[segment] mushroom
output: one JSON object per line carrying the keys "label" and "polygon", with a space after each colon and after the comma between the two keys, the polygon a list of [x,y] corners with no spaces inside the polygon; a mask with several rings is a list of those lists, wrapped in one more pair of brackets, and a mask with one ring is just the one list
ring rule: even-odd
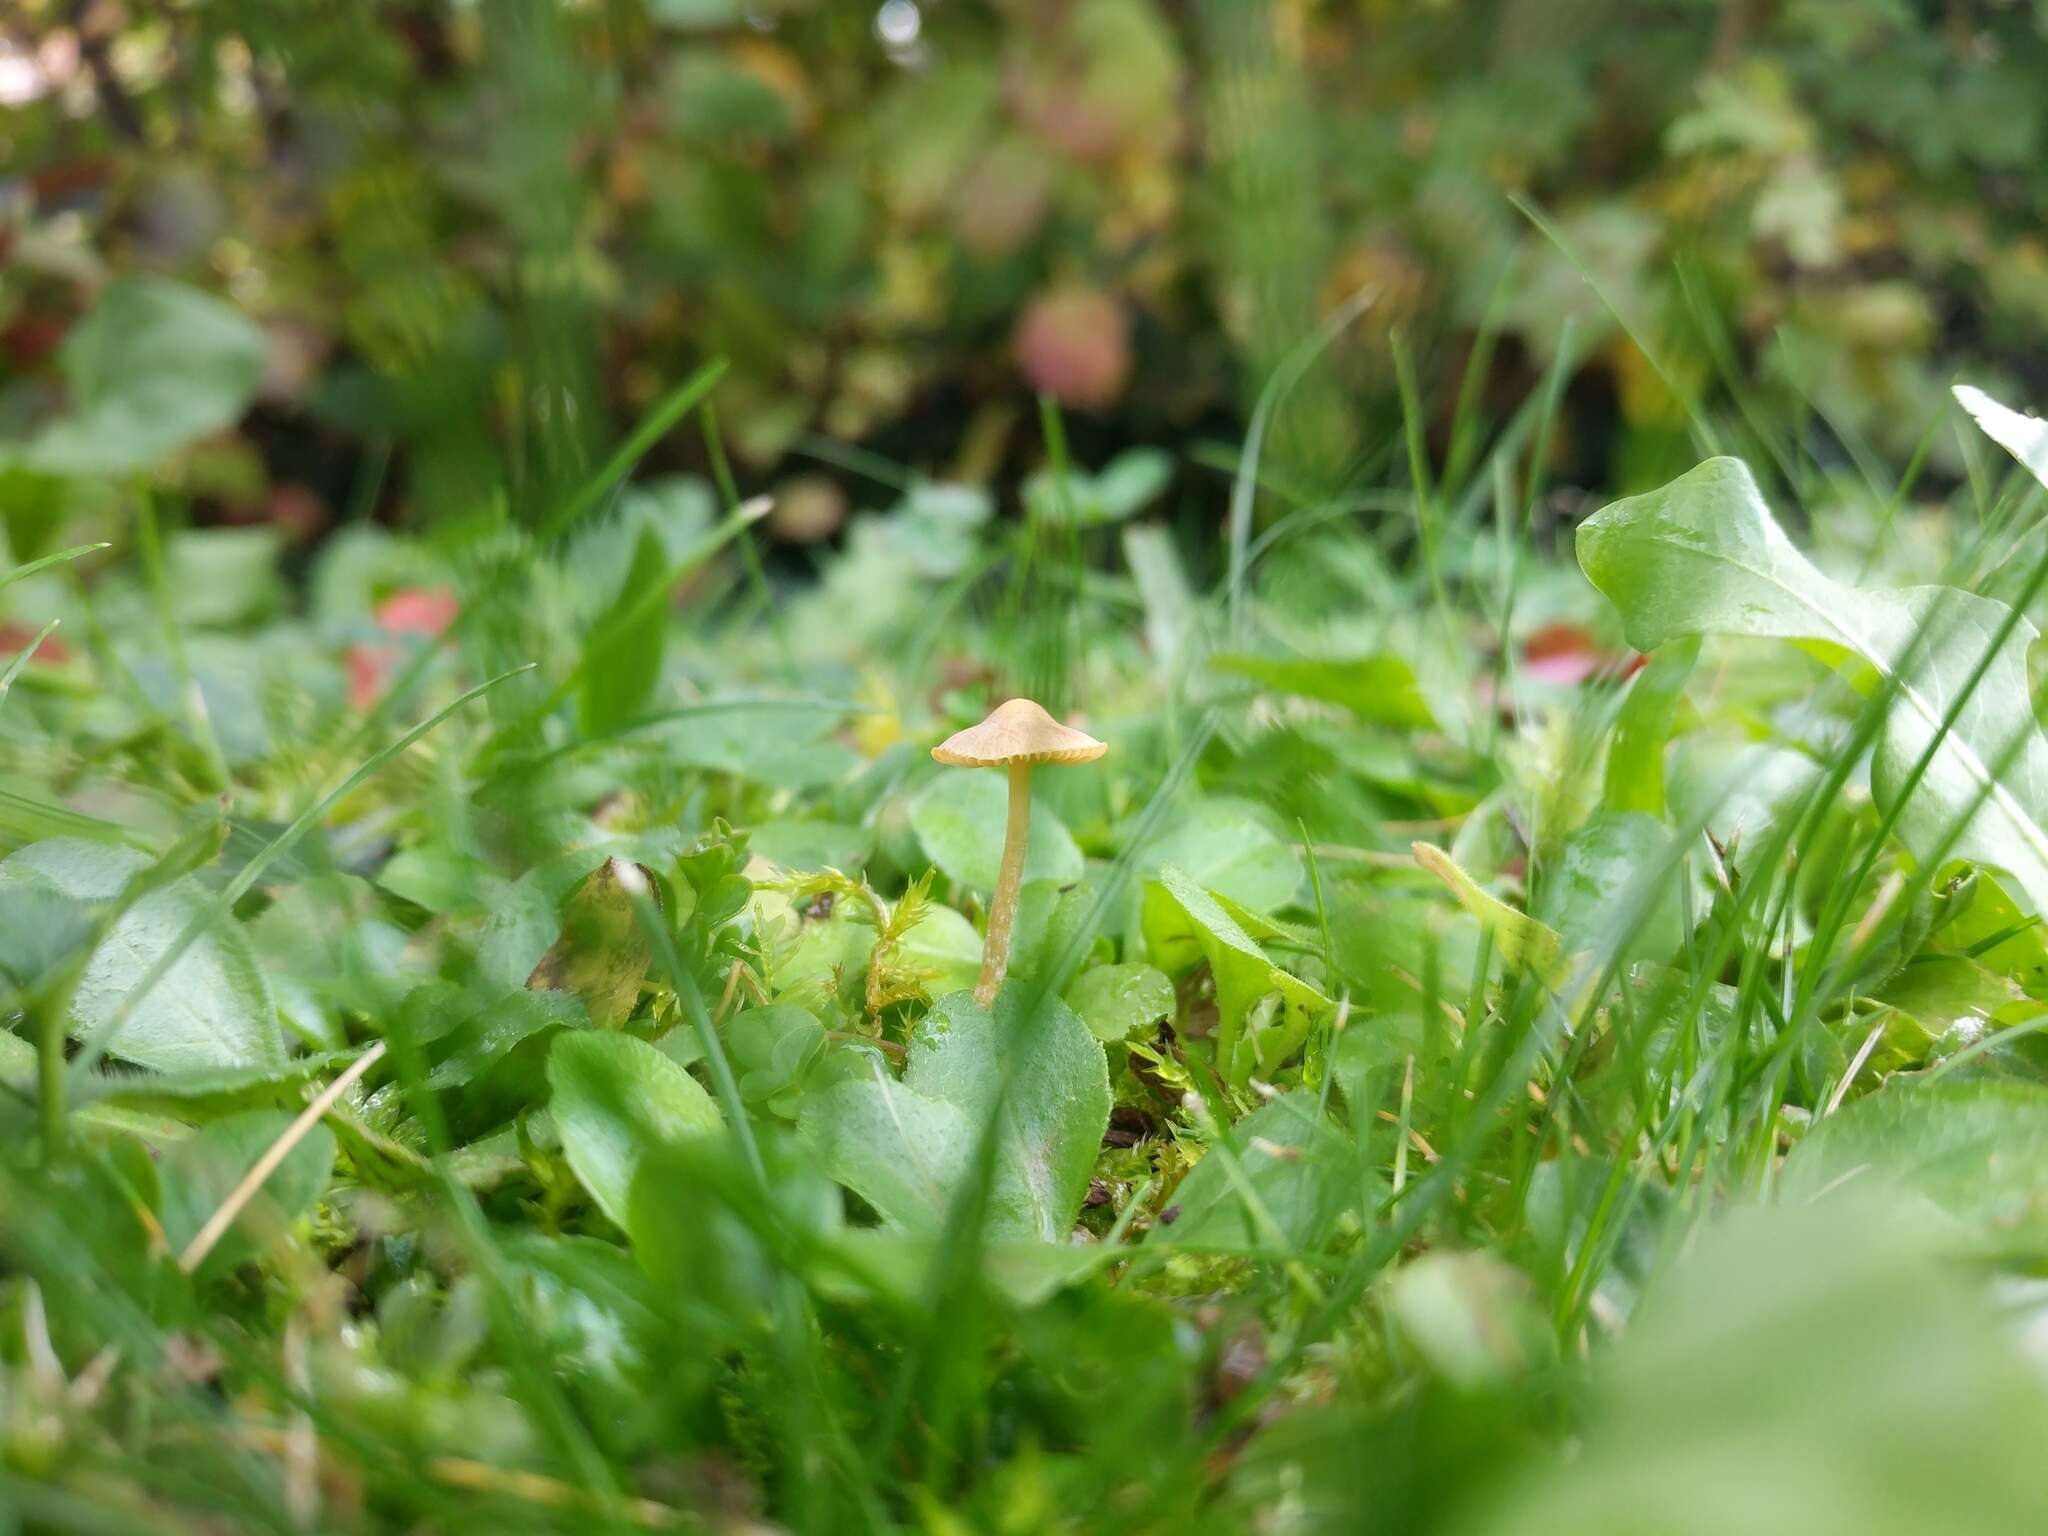
{"label": "mushroom", "polygon": [[1037,765],[1067,765],[1093,761],[1107,752],[1107,744],[1055,720],[1042,706],[1026,698],[1016,698],[1003,703],[978,724],[959,731],[931,750],[933,758],[944,765],[967,767],[1005,767],[1008,771],[1007,825],[998,879],[990,905],[981,969],[974,997],[984,1008],[992,1004],[1007,969],[1029,829],[1031,769]]}

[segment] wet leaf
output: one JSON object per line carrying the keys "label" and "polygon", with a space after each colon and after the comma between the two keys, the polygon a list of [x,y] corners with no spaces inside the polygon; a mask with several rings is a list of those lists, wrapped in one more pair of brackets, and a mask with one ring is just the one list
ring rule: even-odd
{"label": "wet leaf", "polygon": [[[246,935],[233,917],[223,917],[191,944],[134,1009],[107,1048],[120,1059],[169,1073],[218,1068],[274,1069],[285,1063],[284,1043],[270,988]],[[129,994],[212,903],[211,893],[190,875],[144,895],[123,914],[90,957],[72,999],[73,1034],[93,1035],[124,1006]],[[36,889],[88,908],[113,901],[150,860],[131,849],[63,837],[31,845],[0,861],[0,884]]]}
{"label": "wet leaf", "polygon": [[1172,983],[1164,973],[1142,962],[1098,966],[1082,972],[1066,989],[1065,998],[1098,1039],[1114,1043],[1175,1016],[1177,1004]]}
{"label": "wet leaf", "polygon": [[715,1103],[695,1079],[647,1042],[626,1034],[577,1031],[560,1035],[549,1054],[550,1106],[569,1165],[608,1218],[628,1231],[628,1207],[635,1176],[643,1161],[678,1143],[719,1131],[722,1121]]}

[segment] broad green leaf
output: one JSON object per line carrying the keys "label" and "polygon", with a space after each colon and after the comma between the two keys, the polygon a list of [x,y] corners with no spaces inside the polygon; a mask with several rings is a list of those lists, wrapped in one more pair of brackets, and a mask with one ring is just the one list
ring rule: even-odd
{"label": "broad green leaf", "polygon": [[1214,657],[1209,664],[1217,670],[1245,676],[1274,691],[1339,705],[1365,721],[1396,727],[1429,728],[1436,723],[1419,688],[1414,670],[1403,658],[1388,654],[1370,654],[1347,658],[1271,657],[1228,653]]}
{"label": "broad green leaf", "polygon": [[[813,909],[793,907],[781,892],[765,892],[755,898],[757,930],[772,925],[763,938],[768,960],[767,982],[771,993],[777,996],[799,987],[816,996],[805,998],[806,1004],[826,1001],[841,980],[853,976],[867,965],[877,934],[872,922],[863,920],[843,902],[836,902],[828,915],[813,915]],[[975,965],[978,973],[978,937],[975,942]]]}
{"label": "broad green leaf", "polygon": [[[995,771],[954,769],[940,773],[910,805],[910,822],[927,856],[955,885],[981,892],[993,891],[998,876],[1006,824],[1007,776]],[[1073,881],[1083,873],[1083,858],[1066,826],[1048,806],[1034,798],[1023,880]]]}
{"label": "broad green leaf", "polygon": [[[661,1320],[662,1297],[647,1270],[612,1243],[585,1236],[546,1234],[528,1229],[501,1236],[503,1274],[513,1285],[525,1344],[586,1390],[601,1385],[619,1405],[643,1399],[680,1374],[706,1368],[706,1363],[676,1359]],[[487,1316],[477,1323],[489,1332]]]}
{"label": "broad green leaf", "polygon": [[1011,1080],[1003,1103],[989,1220],[991,1237],[1038,1236],[1050,1241],[1064,1240],[1083,1199],[1112,1103],[1103,1049],[1078,1016],[1057,997],[1045,997],[1033,1016],[1025,1016],[1031,990],[1014,984],[999,993],[994,1011],[980,1007],[965,990],[942,997],[915,1027],[903,1082],[912,1091],[956,1105],[978,1129],[995,1110],[1005,1072]]}
{"label": "broad green leaf", "polygon": [[1873,999],[1910,1015],[1935,1036],[1959,1027],[1964,1031],[1957,1044],[1977,1038],[1999,1024],[2019,1022],[2037,1008],[2017,982],[1964,955],[1921,954],[1899,969],[1872,993]]}
{"label": "broad green leaf", "polygon": [[1665,811],[1664,759],[1680,698],[1698,657],[1699,641],[1695,638],[1665,644],[1635,677],[1617,715],[1609,748],[1603,786],[1604,806],[1608,811],[1641,813],[1659,819]]}
{"label": "broad green leaf", "polygon": [[1633,929],[1632,952],[1648,959],[1668,959],[1683,939],[1680,883],[1686,876],[1683,866],[1675,866],[1669,877],[1659,882],[1645,912],[1643,883],[1670,859],[1671,834],[1661,821],[1642,812],[1601,810],[1567,836],[1545,884],[1542,910],[1556,929],[1562,952],[1573,953],[1594,948]]}
{"label": "broad green leaf", "polygon": [[557,1037],[549,1056],[550,1107],[570,1166],[605,1215],[625,1229],[634,1177],[644,1159],[690,1138],[717,1132],[722,1121],[715,1103],[695,1079],[647,1042],[619,1032],[573,1031]]}
{"label": "broad green leaf", "polygon": [[433,1089],[455,1088],[475,1081],[524,1045],[537,1075],[547,1043],[536,1039],[557,1030],[583,1028],[588,1020],[576,997],[565,992],[514,990],[495,997],[449,999],[445,1016],[454,1018],[454,1025],[432,1042],[436,1061],[426,1083]]}
{"label": "broad green leaf", "polygon": [[278,567],[285,540],[276,527],[229,527],[182,529],[165,540],[166,579],[172,613],[181,626],[225,627],[256,622],[283,607],[287,590]]}
{"label": "broad green leaf", "polygon": [[840,716],[803,700],[716,698],[657,728],[665,752],[677,763],[736,775],[777,789],[811,790],[844,779],[861,761],[855,752],[827,737]]}
{"label": "broad green leaf", "polygon": [[[1227,1081],[1239,1087],[1256,1071],[1272,1071],[1299,1047],[1317,1015],[1331,1004],[1314,988],[1273,964],[1256,941],[1214,896],[1172,865],[1144,890],[1142,928],[1149,956],[1170,975],[1180,975],[1202,960],[1208,963],[1215,985],[1219,1019],[1215,1058]],[[1265,1028],[1246,1031],[1255,1005],[1268,998],[1277,998],[1277,1008]]]}
{"label": "broad green leaf", "polygon": [[971,988],[978,979],[983,939],[972,924],[960,911],[934,903],[920,920],[903,935],[898,944],[898,959],[926,971],[928,995],[936,997],[964,988]]}
{"label": "broad green leaf", "polygon": [[[293,1122],[294,1115],[279,1110],[259,1110],[222,1117],[171,1147],[161,1164],[162,1204],[160,1219],[171,1253],[181,1253],[244,1177]],[[209,1252],[202,1271],[215,1274],[253,1257],[251,1238],[290,1222],[305,1212],[324,1189],[336,1155],[336,1138],[325,1125],[316,1125],[286,1156],[223,1239]]]}
{"label": "broad green leaf", "polygon": [[488,865],[468,852],[445,845],[431,843],[397,852],[375,872],[376,885],[438,917],[492,911],[510,883]]}
{"label": "broad green leaf", "polygon": [[1176,1000],[1173,985],[1166,975],[1150,965],[1134,962],[1093,967],[1079,974],[1066,989],[1065,998],[1099,1040],[1118,1042],[1143,1029],[1175,1016]]}
{"label": "broad green leaf", "polygon": [[750,828],[750,848],[755,854],[786,870],[803,871],[833,869],[856,875],[864,868],[874,836],[867,829],[823,821],[778,818],[760,822]]}
{"label": "broad green leaf", "polygon": [[[1118,1249],[1077,1243],[1049,1244],[1030,1237],[986,1241],[983,1253],[983,1279],[1017,1308],[1036,1308],[1123,1257]],[[914,1308],[922,1304],[928,1278],[944,1247],[944,1236],[927,1227],[917,1231],[896,1227],[847,1227],[835,1234],[835,1248],[853,1260],[847,1275],[859,1274],[865,1295],[887,1296],[896,1306]]]}
{"label": "broad green leaf", "polygon": [[1995,881],[1977,880],[1966,905],[1943,926],[1940,939],[1946,948],[1973,953],[1978,962],[1997,973],[2018,980],[2032,996],[2048,993],[2048,930],[2040,921],[2029,921],[2007,890]]}
{"label": "broad green leaf", "polygon": [[91,919],[86,907],[52,883],[0,863],[0,992],[29,989],[66,963],[91,936]]}
{"label": "broad green leaf", "polygon": [[2022,463],[2044,486],[2048,486],[2048,422],[2013,410],[1973,386],[1959,385],[1952,390],[1955,396],[1985,433]]}
{"label": "broad green leaf", "polygon": [[1358,1162],[1347,1140],[1318,1110],[1316,1094],[1299,1088],[1262,1106],[1235,1126],[1231,1133],[1238,1167],[1264,1215],[1256,1212],[1216,1151],[1207,1152],[1172,1193],[1168,1206],[1178,1210],[1173,1222],[1154,1226],[1147,1240],[1182,1247],[1241,1252],[1270,1249],[1272,1243],[1265,1217],[1294,1252],[1316,1248],[1328,1235],[1346,1204],[1358,1200],[1360,1189]]}
{"label": "broad green leaf", "polygon": [[59,358],[71,394],[67,413],[31,444],[27,456],[36,467],[64,474],[122,475],[145,469],[174,450],[233,424],[244,411],[260,379],[266,357],[263,332],[231,306],[203,292],[163,278],[138,276],[110,284],[88,315],[66,335]]}
{"label": "broad green leaf", "polygon": [[927,1097],[886,1076],[877,1059],[872,1079],[846,1079],[803,1099],[798,1125],[831,1177],[855,1192],[891,1225],[926,1234],[938,1230],[972,1158],[976,1128],[959,1106]]}
{"label": "broad green leaf", "polygon": [[1064,1240],[1084,1195],[1112,1102],[1102,1048],[1079,1018],[1057,998],[1046,998],[1036,1018],[1021,1017],[1027,991],[1013,984],[1000,994],[993,1014],[964,991],[941,998],[913,1032],[903,1081],[890,1080],[876,1063],[871,1077],[843,1080],[804,1102],[799,1125],[831,1173],[896,1225],[927,1232],[943,1219],[971,1169],[979,1138],[1008,1075],[987,1216],[988,1238]]}
{"label": "broad green leaf", "polygon": [[1303,863],[1295,846],[1270,829],[1258,806],[1225,798],[1204,798],[1187,805],[1160,836],[1144,845],[1134,864],[1141,877],[1150,878],[1167,865],[1176,866],[1196,884],[1255,910],[1271,909],[1292,902],[1303,882]]}
{"label": "broad green leaf", "polygon": [[[651,949],[633,900],[620,880],[623,860],[608,859],[574,888],[564,906],[561,935],[525,980],[527,989],[568,992],[582,999],[594,1026],[613,1029],[623,1023],[634,1007],[651,960]],[[655,888],[651,872],[638,865],[644,887]]]}
{"label": "broad green leaf", "polygon": [[[1611,504],[1579,527],[1578,556],[1588,576],[1622,611],[1631,643],[1647,651],[1680,636],[1719,633],[1794,640],[1845,654],[1896,687],[1872,765],[1872,789],[1881,807],[1898,803],[1907,778],[2011,614],[2005,604],[1958,590],[1932,587],[1870,592],[1833,581],[1800,555],[1775,522],[1747,468],[1738,460],[1717,457],[1657,491]],[[1897,820],[1902,841],[1923,860],[1945,852],[2008,871],[2038,911],[2048,906],[2048,747],[2032,715],[2025,653],[2038,632],[2023,618],[2012,624]]]}
{"label": "broad green leaf", "polygon": [[1910,1223],[1887,1222],[1865,1203],[1837,1198],[1803,1209],[1745,1210],[1696,1236],[1611,1348],[1597,1353],[1568,1459],[1547,1453],[1527,1459],[1502,1485],[1483,1490],[1448,1530],[1459,1536],[1718,1536],[1739,1532],[1798,1531],[1807,1536],[1913,1536],[1953,1531],[1982,1536],[2030,1536],[2048,1508],[2048,1461],[2038,1453],[2048,1394],[2014,1335],[2019,1319],[1997,1317],[1980,1281],[1938,1261]]}
{"label": "broad green leaf", "polygon": [[1008,975],[1049,984],[1066,980],[1050,973],[1064,961],[1071,961],[1076,969],[1090,957],[1078,948],[1087,926],[1100,901],[1101,892],[1086,877],[1072,882],[1042,881],[1025,883],[1020,892]]}
{"label": "broad green leaf", "polygon": [[[285,1062],[284,1041],[270,989],[247,936],[233,919],[223,919],[192,944],[143,1000],[109,1044],[110,1053],[122,1060],[168,1073],[225,1068],[276,1069]],[[141,897],[121,916],[91,956],[72,998],[72,1033],[89,1037],[114,1015],[129,992],[213,900],[204,885],[189,875]],[[72,903],[96,905],[115,901],[130,879],[149,866],[149,858],[130,849],[60,837],[21,849],[0,863],[0,884],[36,888]]]}
{"label": "broad green leaf", "polygon": [[[606,838],[573,847],[545,859],[508,884],[493,876],[484,886],[491,915],[477,944],[478,971],[488,980],[509,987],[522,987],[563,931],[563,912],[572,892],[592,873],[593,862],[611,854],[647,865],[664,868],[675,847],[655,833],[637,837]],[[686,882],[676,882],[672,890],[681,910],[667,914],[679,926],[693,915],[696,893]]]}
{"label": "broad green leaf", "polygon": [[1755,861],[1768,851],[1776,834],[1801,813],[1822,771],[1811,756],[1787,746],[1716,732],[1701,732],[1686,736],[1674,749],[1667,788],[1672,821],[1681,825],[1699,822],[1713,839],[1731,873],[1740,880],[1755,873]]}
{"label": "broad green leaf", "polygon": [[1978,1080],[1910,1085],[1901,1080],[1846,1105],[1817,1124],[1787,1158],[1782,1189],[1784,1200],[1799,1204],[1841,1184],[1893,1182],[1923,1196],[1961,1222],[1993,1249],[2036,1256],[2048,1253],[2048,1087],[2023,1082]]}
{"label": "broad green leaf", "polygon": [[1494,949],[1508,965],[1525,967],[1552,987],[1561,984],[1569,967],[1562,940],[1557,931],[1500,901],[1477,884],[1445,851],[1430,844],[1418,842],[1410,846],[1418,863],[1445,883],[1459,902],[1491,936]]}
{"label": "broad green leaf", "polygon": [[893,553],[922,575],[935,579],[950,578],[966,567],[979,551],[978,531],[994,513],[991,497],[984,488],[959,484],[918,481],[908,491],[894,514],[885,520]]}
{"label": "broad green leaf", "polygon": [[810,1012],[790,1004],[777,1004],[741,1011],[722,1030],[742,1097],[750,1105],[776,1105],[799,1086],[806,1071],[824,1051],[827,1041],[825,1030]]}

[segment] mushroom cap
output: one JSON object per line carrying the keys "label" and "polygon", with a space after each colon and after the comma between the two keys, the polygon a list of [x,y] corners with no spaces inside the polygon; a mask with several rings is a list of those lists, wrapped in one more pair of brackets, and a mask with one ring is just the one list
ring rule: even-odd
{"label": "mushroom cap", "polygon": [[1097,759],[1107,751],[1107,744],[1059,722],[1034,701],[1016,697],[998,706],[982,722],[959,731],[931,750],[935,760],[952,766],[986,767],[1016,764],[1079,764]]}

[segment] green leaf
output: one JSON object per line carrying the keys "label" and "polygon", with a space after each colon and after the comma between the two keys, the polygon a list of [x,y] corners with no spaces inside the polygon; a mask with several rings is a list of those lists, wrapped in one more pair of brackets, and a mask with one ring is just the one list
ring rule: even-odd
{"label": "green leaf", "polygon": [[[1007,786],[1005,775],[996,772],[957,770],[942,773],[910,804],[910,822],[927,856],[956,885],[976,891],[993,891],[998,876],[1006,824]],[[1082,875],[1083,857],[1065,825],[1049,807],[1034,797],[1023,880],[1073,881]]]}
{"label": "green leaf", "polygon": [[[270,989],[247,936],[233,919],[224,919],[195,941],[142,1001],[110,1044],[110,1052],[122,1060],[168,1073],[221,1068],[275,1069],[285,1062],[284,1043]],[[88,961],[71,1001],[72,1033],[90,1037],[112,1017],[127,995],[213,901],[205,886],[189,875],[142,896],[117,920]],[[131,849],[60,837],[22,848],[0,863],[0,884],[25,886],[83,906],[110,903],[152,861]]]}
{"label": "green leaf", "polygon": [[749,1105],[768,1105],[791,1093],[826,1047],[827,1035],[817,1019],[805,1009],[789,1004],[777,1004],[741,1011],[724,1028],[728,1050],[742,1097]]}
{"label": "green leaf", "polygon": [[[1611,504],[1579,527],[1578,556],[1588,576],[1622,611],[1630,642],[1645,651],[1682,636],[1716,633],[1795,640],[1845,654],[1897,686],[1872,764],[1872,791],[1881,807],[1898,803],[1906,779],[2011,612],[2003,603],[1954,589],[1931,587],[1871,592],[1832,581],[1796,551],[1774,520],[1747,468],[1737,460],[1717,457],[1657,491]],[[2037,911],[2048,905],[2048,749],[2031,713],[2026,654],[2038,632],[2022,618],[2012,625],[1897,820],[1901,840],[1922,859],[1935,857],[1958,822],[1964,830],[1946,852],[2009,872]]]}
{"label": "green leaf", "polygon": [[1980,1037],[2001,1022],[2018,1022],[2034,1010],[2034,1005],[2018,982],[1990,970],[1975,960],[1962,955],[1920,954],[1898,970],[1872,992],[1873,999],[1908,1014],[1936,1036],[1962,1025],[1965,1031],[1958,1044]]}
{"label": "green leaf", "polygon": [[668,617],[663,604],[645,602],[644,592],[663,580],[669,563],[666,548],[653,528],[642,529],[625,579],[616,600],[593,624],[589,644],[603,651],[602,659],[582,668],[578,700],[580,728],[585,736],[600,736],[620,728],[644,710],[660,679]]}
{"label": "green leaf", "polygon": [[835,870],[856,875],[864,868],[874,836],[864,828],[822,821],[778,818],[759,822],[750,828],[750,847],[757,855],[789,871]]}
{"label": "green leaf", "polygon": [[[435,1090],[458,1087],[478,1080],[516,1052],[529,1058],[536,1079],[546,1055],[546,1042],[526,1043],[554,1031],[585,1028],[588,1019],[574,997],[563,992],[515,990],[497,996],[465,997],[458,993],[446,1002],[444,1016],[433,1023],[447,1032],[432,1041],[435,1063],[426,1084]],[[453,1018],[452,1027],[442,1020]]]}
{"label": "green leaf", "polygon": [[737,775],[777,789],[811,789],[845,778],[861,761],[849,748],[825,737],[839,718],[835,711],[804,701],[739,697],[715,697],[688,709],[659,728],[659,739],[672,762]]}
{"label": "green leaf", "polygon": [[1635,812],[1661,819],[1665,809],[1664,759],[1678,705],[1699,653],[1697,638],[1664,644],[1634,679],[1616,717],[1614,734],[1609,747],[1603,789],[1605,809],[1616,812]]}
{"label": "green leaf", "polygon": [[1124,451],[1096,474],[1069,467],[1063,479],[1047,468],[1028,477],[1023,488],[1024,502],[1034,517],[1070,522],[1081,527],[1103,526],[1128,519],[1158,497],[1171,479],[1173,466],[1170,456],[1156,449],[1140,448]]}
{"label": "green leaf", "polygon": [[1082,1200],[1112,1104],[1103,1049],[1076,1014],[1057,998],[1045,997],[1033,1017],[1024,1016],[1030,990],[1012,985],[999,994],[994,1011],[979,1006],[965,990],[942,997],[915,1027],[903,1082],[912,1091],[956,1105],[979,1128],[994,1113],[1003,1076],[1009,1073],[1009,1091],[1004,1098],[989,1221],[991,1237],[1036,1235],[1052,1241],[1065,1238]]}
{"label": "green leaf", "polygon": [[1176,676],[1188,652],[1200,643],[1199,605],[1172,536],[1165,528],[1139,525],[1126,527],[1121,534],[1124,555],[1144,608],[1144,636],[1147,650],[1163,676]]}
{"label": "green leaf", "polygon": [[2022,1082],[1985,1080],[1908,1085],[1900,1082],[1847,1104],[1815,1125],[1787,1159],[1782,1189],[1784,1200],[1799,1204],[1841,1184],[1892,1181],[1924,1197],[1970,1229],[1991,1249],[2030,1256],[2048,1255],[2048,1087]]}
{"label": "green leaf", "polygon": [[[261,1110],[225,1116],[172,1146],[163,1157],[161,1222],[171,1253],[181,1253],[249,1171],[288,1128],[294,1117],[283,1111]],[[229,1269],[253,1256],[252,1236],[294,1220],[310,1208],[325,1186],[336,1155],[336,1138],[325,1125],[316,1125],[289,1153],[205,1261],[201,1271],[211,1273]]]}
{"label": "green leaf", "polygon": [[1670,859],[1671,834],[1660,820],[1640,812],[1599,811],[1566,837],[1545,886],[1543,910],[1557,932],[1561,952],[1581,952],[1633,929],[1632,952],[1646,959],[1667,960],[1682,943],[1681,866],[1659,883],[1644,913],[1644,880]]}
{"label": "green leaf", "polygon": [[[1356,1200],[1360,1189],[1357,1161],[1348,1141],[1318,1110],[1316,1094],[1300,1088],[1262,1106],[1235,1126],[1231,1133],[1237,1163],[1253,1196],[1291,1249],[1297,1252],[1320,1246],[1348,1202]],[[1267,1250],[1272,1236],[1228,1171],[1224,1159],[1213,1151],[1205,1154],[1174,1191],[1168,1205],[1179,1210],[1173,1222],[1154,1226],[1147,1239],[1182,1247],[1231,1252]]]}
{"label": "green leaf", "polygon": [[1802,1209],[1745,1210],[1697,1235],[1610,1350],[1597,1353],[1571,1457],[1533,1456],[1447,1528],[1459,1536],[1509,1531],[1537,1536],[1679,1536],[1797,1530],[1812,1536],[1912,1536],[1951,1531],[2018,1536],[2038,1530],[2048,1502],[2048,1462],[2039,1453],[2040,1426],[2048,1406],[2037,1370],[2014,1340],[2020,1318],[1998,1316],[1981,1283],[1936,1259],[1909,1223],[1889,1222],[1856,1202],[1838,1199]]}
{"label": "green leaf", "polygon": [[[1142,927],[1149,957],[1170,975],[1179,975],[1205,959],[1214,979],[1219,1019],[1215,1048],[1218,1066],[1231,1086],[1242,1086],[1254,1071],[1271,1072],[1299,1047],[1317,1015],[1332,1005],[1319,991],[1273,964],[1255,940],[1218,900],[1176,867],[1168,866],[1144,889]],[[1279,1007],[1266,1027],[1247,1032],[1246,1026],[1255,1005],[1275,996]]]}
{"label": "green leaf", "polygon": [[1237,654],[1216,655],[1209,664],[1217,670],[1247,677],[1272,690],[1341,706],[1367,722],[1403,728],[1429,729],[1436,723],[1419,688],[1413,668],[1403,658],[1388,654],[1370,654],[1347,658],[1271,657]]}
{"label": "green leaf", "polygon": [[1066,989],[1065,998],[1097,1038],[1106,1042],[1119,1042],[1133,1033],[1176,1015],[1176,998],[1171,980],[1151,965],[1133,962],[1094,967],[1081,973]]}
{"label": "green leaf", "polygon": [[[1075,948],[1100,895],[1085,878],[1069,883],[1050,881],[1026,882],[1020,889],[1008,974],[1023,980],[1053,982],[1048,972]],[[1085,959],[1086,955],[1074,955],[1076,961]]]}
{"label": "green leaf", "polygon": [[970,921],[954,908],[934,904],[898,941],[897,951],[900,961],[926,972],[929,995],[940,996],[964,988],[971,988],[978,979],[983,939]]}
{"label": "green leaf", "polygon": [[589,520],[574,532],[563,555],[563,571],[591,618],[632,593],[646,572],[634,573],[635,559],[648,535],[658,539],[667,565],[685,560],[717,524],[717,493],[708,483],[688,474],[644,478],[620,488],[615,508],[602,517]]}
{"label": "green leaf", "polygon": [[1149,879],[1168,864],[1177,867],[1196,884],[1258,911],[1291,903],[1303,883],[1303,863],[1297,848],[1268,826],[1259,807],[1243,801],[1224,798],[1204,798],[1185,807],[1162,835],[1146,844],[1135,862],[1138,872]]}
{"label": "green leaf", "polygon": [[1065,1239],[1084,1195],[1112,1102],[1102,1047],[1079,1018],[1057,998],[1046,998],[1034,1019],[1021,1016],[1029,992],[1013,985],[1002,992],[992,1013],[963,991],[941,999],[913,1031],[903,1081],[890,1080],[877,1064],[871,1077],[843,1080],[803,1104],[800,1126],[833,1177],[859,1194],[892,1223],[914,1230],[931,1230],[945,1216],[971,1168],[981,1130],[994,1112],[1007,1073],[986,1230],[991,1241],[1020,1238]]}
{"label": "green leaf", "polygon": [[234,424],[247,406],[262,375],[266,350],[263,332],[233,307],[198,290],[158,277],[137,277],[110,284],[89,314],[66,335],[59,359],[70,390],[69,410],[29,446],[28,457],[36,467],[62,474],[125,475],[144,469],[182,446]]}
{"label": "green leaf", "polygon": [[279,529],[267,526],[250,527],[216,527],[180,530],[165,540],[165,574],[172,614],[180,626],[223,627],[252,623],[277,611],[284,603],[287,590],[278,567],[285,541]]}
{"label": "green leaf", "polygon": [[965,1113],[953,1104],[931,1099],[888,1077],[876,1057],[870,1077],[843,1080],[803,1100],[798,1125],[830,1176],[856,1193],[890,1224],[924,1234],[938,1230],[971,1160],[976,1129]]}
{"label": "green leaf", "polygon": [[550,1107],[570,1166],[606,1216],[625,1229],[633,1181],[643,1159],[693,1138],[717,1132],[723,1122],[712,1098],[688,1073],[647,1042],[623,1033],[579,1031],[560,1035],[549,1054]]}

